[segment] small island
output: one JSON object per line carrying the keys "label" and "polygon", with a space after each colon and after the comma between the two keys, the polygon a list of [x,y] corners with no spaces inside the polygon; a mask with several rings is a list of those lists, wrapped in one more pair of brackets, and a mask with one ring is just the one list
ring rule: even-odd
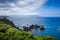
{"label": "small island", "polygon": [[45,36],[35,36],[25,31],[29,30],[28,31],[34,28],[40,28],[40,30],[45,30],[44,26],[40,26],[36,24],[37,25],[30,25],[30,27],[24,27],[26,26],[22,27],[25,29],[23,30],[21,30],[15,26],[13,22],[6,18],[2,18],[4,19],[0,19],[0,40],[56,40],[56,38],[49,35]]}

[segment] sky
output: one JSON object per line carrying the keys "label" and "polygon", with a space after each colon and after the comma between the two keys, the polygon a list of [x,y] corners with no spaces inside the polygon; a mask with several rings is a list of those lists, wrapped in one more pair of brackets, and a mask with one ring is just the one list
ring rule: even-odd
{"label": "sky", "polygon": [[0,0],[0,15],[35,15],[45,17],[60,17],[60,0]]}

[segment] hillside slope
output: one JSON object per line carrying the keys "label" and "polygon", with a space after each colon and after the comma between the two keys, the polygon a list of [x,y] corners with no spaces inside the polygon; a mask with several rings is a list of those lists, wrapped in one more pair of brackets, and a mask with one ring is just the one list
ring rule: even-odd
{"label": "hillside slope", "polygon": [[[11,24],[9,20],[7,19],[0,19],[0,40],[56,40],[54,37],[50,36],[34,36],[31,34],[27,32],[20,30],[19,30],[15,27],[12,25]],[[9,25],[9,23],[10,23],[10,24]],[[13,24],[13,23],[12,22],[12,24]]]}

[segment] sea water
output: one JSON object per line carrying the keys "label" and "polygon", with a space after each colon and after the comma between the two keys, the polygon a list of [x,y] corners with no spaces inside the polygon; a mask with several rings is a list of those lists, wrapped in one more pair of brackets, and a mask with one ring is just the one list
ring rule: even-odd
{"label": "sea water", "polygon": [[31,29],[33,30],[29,33],[31,33],[36,36],[42,36],[47,35],[51,35],[57,38],[59,39],[57,40],[60,40],[60,17],[43,17],[31,16],[9,16],[11,17],[7,17],[12,21],[13,21],[15,25],[21,29],[22,29],[24,25],[25,27],[28,23],[28,25],[34,24],[43,25],[46,29],[43,31],[42,31],[39,29]]}

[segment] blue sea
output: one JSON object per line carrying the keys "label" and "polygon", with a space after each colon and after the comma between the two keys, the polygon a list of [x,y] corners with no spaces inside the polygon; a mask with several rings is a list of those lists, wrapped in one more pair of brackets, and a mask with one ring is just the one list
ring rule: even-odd
{"label": "blue sea", "polygon": [[59,40],[60,40],[60,17],[44,17],[32,16],[9,16],[11,17],[7,17],[12,21],[13,21],[15,25],[21,29],[22,29],[24,25],[25,27],[28,23],[28,25],[34,24],[43,25],[46,29],[43,31],[42,31],[39,29],[31,29],[33,30],[29,33],[31,33],[36,36],[40,36],[51,35],[55,37]]}

